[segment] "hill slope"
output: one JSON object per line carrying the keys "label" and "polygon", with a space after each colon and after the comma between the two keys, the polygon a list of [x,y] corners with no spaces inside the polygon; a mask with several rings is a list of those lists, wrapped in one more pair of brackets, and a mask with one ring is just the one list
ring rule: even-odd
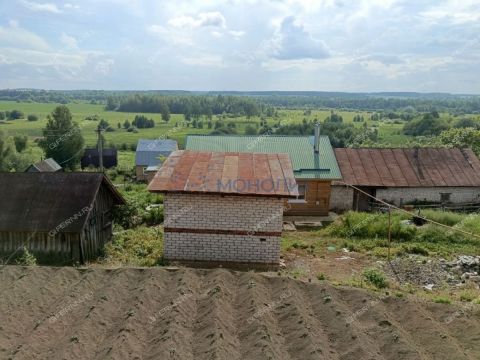
{"label": "hill slope", "polygon": [[381,299],[360,289],[335,288],[327,284],[308,284],[289,279],[248,272],[233,272],[221,269],[213,270],[119,269],[111,270],[10,266],[0,270],[0,359],[27,359],[261,359],[480,359],[480,317],[477,309],[462,309],[448,305],[419,303],[391,297]]}

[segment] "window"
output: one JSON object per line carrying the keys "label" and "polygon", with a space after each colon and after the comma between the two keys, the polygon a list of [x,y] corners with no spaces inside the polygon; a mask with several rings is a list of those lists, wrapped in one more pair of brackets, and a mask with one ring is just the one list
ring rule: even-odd
{"label": "window", "polygon": [[293,199],[289,200],[289,203],[306,203],[306,196],[307,186],[308,185],[299,183],[297,185],[299,196],[295,199]]}
{"label": "window", "polygon": [[444,203],[450,202],[451,193],[440,193],[440,200],[443,204]]}
{"label": "window", "polygon": [[147,175],[146,169],[148,168],[146,167],[142,167],[142,169],[143,175]]}

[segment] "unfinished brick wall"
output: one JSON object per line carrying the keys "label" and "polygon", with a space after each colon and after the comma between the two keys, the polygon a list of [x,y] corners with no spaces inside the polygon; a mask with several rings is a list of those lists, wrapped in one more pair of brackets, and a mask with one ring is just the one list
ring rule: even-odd
{"label": "unfinished brick wall", "polygon": [[191,260],[262,263],[275,264],[279,262],[280,250],[280,237],[282,229],[283,199],[264,197],[179,194],[166,194],[164,199],[165,213],[165,258],[172,260]]}

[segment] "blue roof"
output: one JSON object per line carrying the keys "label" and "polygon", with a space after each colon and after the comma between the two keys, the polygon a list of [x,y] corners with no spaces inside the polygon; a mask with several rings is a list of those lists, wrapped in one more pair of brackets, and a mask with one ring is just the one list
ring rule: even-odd
{"label": "blue roof", "polygon": [[169,139],[139,139],[137,146],[136,151],[173,151],[178,150],[178,146],[177,141]]}
{"label": "blue roof", "polygon": [[152,140],[148,139],[140,139],[137,145],[136,151],[135,162],[136,165],[145,166],[156,166],[162,164],[161,158],[169,156],[172,151],[178,150],[178,145],[175,140],[167,139],[156,139]]}

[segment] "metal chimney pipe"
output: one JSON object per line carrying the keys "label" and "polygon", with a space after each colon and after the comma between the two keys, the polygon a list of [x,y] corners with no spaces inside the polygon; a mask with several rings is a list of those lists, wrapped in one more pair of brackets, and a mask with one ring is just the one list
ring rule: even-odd
{"label": "metal chimney pipe", "polygon": [[314,131],[314,153],[318,154],[319,152],[320,133],[320,123],[316,122],[315,124]]}

